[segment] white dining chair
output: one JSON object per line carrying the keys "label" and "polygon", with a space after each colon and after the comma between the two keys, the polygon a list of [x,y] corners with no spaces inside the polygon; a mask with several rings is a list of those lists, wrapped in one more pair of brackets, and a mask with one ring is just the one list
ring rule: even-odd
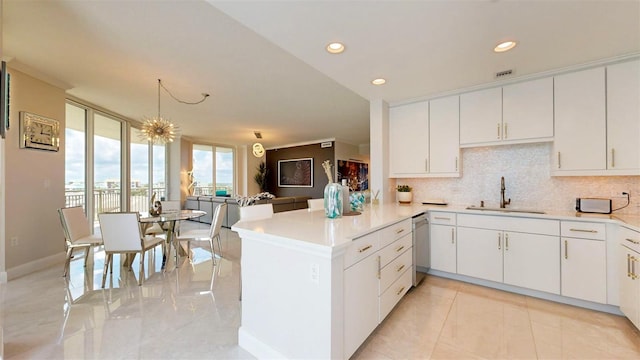
{"label": "white dining chair", "polygon": [[222,250],[220,236],[221,229],[224,217],[227,211],[227,203],[221,203],[215,209],[211,225],[208,229],[196,229],[188,230],[180,234],[177,238],[178,242],[187,242],[187,256],[191,256],[190,245],[192,241],[208,241],[210,246],[213,261],[215,265],[215,257],[214,240],[216,238],[221,259],[222,257]]}
{"label": "white dining chair", "polygon": [[98,215],[102,235],[104,243],[105,255],[105,262],[102,281],[102,288],[104,288],[106,280],[107,272],[110,268],[111,275],[113,271],[113,254],[139,254],[140,258],[139,275],[138,284],[142,286],[144,275],[144,255],[146,251],[160,245],[164,245],[165,239],[149,235],[143,236],[139,222],[139,214],[136,212],[122,212],[118,213],[102,213]]}
{"label": "white dining chair", "polygon": [[315,211],[324,210],[324,200],[325,199],[322,198],[318,199],[309,199],[307,200],[308,206],[308,211],[311,212]]}
{"label": "white dining chair", "polygon": [[260,204],[248,206],[240,207],[240,221],[244,221],[253,220],[263,219],[272,217],[274,213],[273,210],[273,205],[270,203],[266,204]]}
{"label": "white dining chair", "polygon": [[89,253],[92,247],[103,245],[102,237],[98,234],[91,234],[91,225],[85,216],[83,208],[79,206],[58,209],[60,221],[64,232],[66,248],[66,255],[63,276],[67,276],[69,272],[70,262],[74,249],[82,249],[85,251],[84,258],[84,267],[86,267]]}
{"label": "white dining chair", "polygon": [[[245,221],[256,220],[264,219],[272,217],[274,213],[273,210],[273,205],[270,203],[266,204],[260,204],[248,206],[244,206],[240,207],[240,218],[239,222]],[[242,300],[242,286],[241,267],[240,269],[240,291],[239,300]]]}

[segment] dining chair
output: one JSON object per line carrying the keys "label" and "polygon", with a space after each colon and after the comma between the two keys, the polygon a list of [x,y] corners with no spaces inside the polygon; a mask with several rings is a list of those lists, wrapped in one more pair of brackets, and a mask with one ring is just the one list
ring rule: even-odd
{"label": "dining chair", "polygon": [[272,217],[274,213],[273,210],[273,206],[270,202],[266,204],[260,204],[240,207],[240,221],[255,220],[268,218]]}
{"label": "dining chair", "polygon": [[308,206],[308,211],[310,212],[315,211],[324,210],[324,201],[323,197],[318,199],[309,199],[307,200]]}
{"label": "dining chair", "polygon": [[117,213],[102,213],[98,215],[102,235],[104,243],[105,255],[105,262],[102,281],[102,288],[104,288],[108,269],[113,274],[113,254],[140,254],[139,278],[138,284],[142,285],[144,274],[144,255],[146,251],[160,245],[164,245],[165,239],[149,235],[143,236],[139,222],[139,214],[136,212],[119,212]]}
{"label": "dining chair", "polygon": [[188,242],[187,252],[187,256],[191,257],[190,245],[192,241],[209,241],[213,261],[215,265],[215,258],[214,239],[218,240],[217,241],[221,259],[222,257],[222,250],[220,236],[221,229],[224,217],[227,211],[227,203],[221,203],[216,208],[213,215],[213,219],[209,229],[198,229],[188,230],[178,236],[177,237],[178,242]]}
{"label": "dining chair", "polygon": [[[245,221],[264,219],[272,217],[274,213],[273,210],[273,206],[270,202],[266,204],[260,204],[248,206],[244,206],[240,207],[240,222]],[[241,267],[240,269],[240,289],[239,300],[242,300],[242,286]]]}
{"label": "dining chair", "polygon": [[103,244],[102,237],[98,234],[91,234],[91,225],[85,216],[83,208],[80,206],[75,207],[59,208],[58,211],[61,224],[64,232],[66,248],[66,256],[63,275],[66,277],[69,272],[71,258],[75,249],[85,249],[84,266],[87,267],[87,261],[90,249],[95,246],[99,246]]}

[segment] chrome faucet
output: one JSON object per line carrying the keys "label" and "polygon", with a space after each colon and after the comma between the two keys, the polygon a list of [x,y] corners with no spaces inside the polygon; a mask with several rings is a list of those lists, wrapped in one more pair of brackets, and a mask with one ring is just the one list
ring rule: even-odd
{"label": "chrome faucet", "polygon": [[509,205],[511,201],[510,197],[508,200],[505,200],[505,190],[506,190],[504,177],[501,177],[501,191],[500,208],[505,208],[507,204],[508,205]]}

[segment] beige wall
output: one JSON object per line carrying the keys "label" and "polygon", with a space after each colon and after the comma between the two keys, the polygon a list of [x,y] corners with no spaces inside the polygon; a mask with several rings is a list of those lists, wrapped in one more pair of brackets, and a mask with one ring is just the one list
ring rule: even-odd
{"label": "beige wall", "polygon": [[[63,259],[64,239],[56,209],[64,206],[64,163],[65,91],[10,68],[11,80],[11,126],[5,144],[6,226],[4,230],[6,239],[5,258],[9,279],[19,273],[11,269],[34,261],[57,256]],[[25,111],[60,121],[61,136],[60,151],[56,152],[19,148],[19,111]],[[18,237],[18,246],[11,246],[12,237]]]}

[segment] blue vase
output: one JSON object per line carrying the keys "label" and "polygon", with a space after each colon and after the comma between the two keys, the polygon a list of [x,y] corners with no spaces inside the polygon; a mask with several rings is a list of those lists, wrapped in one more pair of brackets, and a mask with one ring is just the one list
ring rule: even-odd
{"label": "blue vase", "polygon": [[325,186],[324,193],[324,204],[325,214],[327,218],[332,219],[339,218],[342,216],[343,204],[342,205],[343,197],[342,188],[341,184],[337,183],[330,183]]}

